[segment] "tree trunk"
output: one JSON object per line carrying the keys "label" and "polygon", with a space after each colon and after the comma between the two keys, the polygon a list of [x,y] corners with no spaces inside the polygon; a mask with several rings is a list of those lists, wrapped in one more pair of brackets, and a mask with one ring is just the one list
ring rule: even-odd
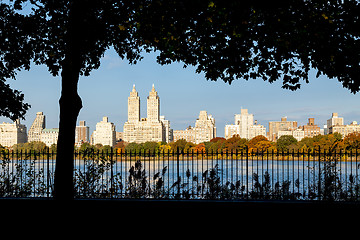
{"label": "tree trunk", "polygon": [[76,71],[73,67],[69,66],[70,67],[64,67],[62,73],[62,90],[61,97],[59,101],[60,109],[59,132],[55,173],[54,192],[54,196],[56,200],[69,200],[73,199],[74,195],[73,176],[74,158],[75,131],[77,118],[81,108],[82,108],[82,102],[77,92],[77,85],[79,77],[79,71]]}
{"label": "tree trunk", "polygon": [[82,102],[77,92],[81,64],[81,49],[83,39],[81,35],[81,22],[82,18],[81,11],[81,4],[77,1],[73,1],[70,6],[69,19],[67,26],[65,59],[62,64],[62,71],[61,75],[62,79],[62,83],[61,96],[59,102],[60,107],[59,126],[59,134],[57,148],[57,152],[55,172],[54,191],[54,196],[56,200],[72,200],[74,196],[73,171],[74,167],[74,155],[75,135],[76,123],[78,115],[82,106]]}

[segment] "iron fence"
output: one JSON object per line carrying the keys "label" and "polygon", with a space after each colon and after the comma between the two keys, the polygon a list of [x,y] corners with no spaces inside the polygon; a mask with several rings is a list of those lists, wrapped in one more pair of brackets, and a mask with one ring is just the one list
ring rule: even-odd
{"label": "iron fence", "polygon": [[[240,199],[263,200],[271,199],[284,200],[319,200],[356,201],[360,200],[359,157],[358,151],[334,151],[317,149],[310,151],[262,152],[258,151],[208,152],[193,152],[169,151],[155,152],[145,151],[139,152],[113,151],[109,152],[87,151],[74,153],[74,185],[76,198],[140,198],[163,199],[228,199],[235,200]],[[0,197],[52,197],[54,178],[56,153],[50,152],[20,151],[3,151],[0,155]]]}

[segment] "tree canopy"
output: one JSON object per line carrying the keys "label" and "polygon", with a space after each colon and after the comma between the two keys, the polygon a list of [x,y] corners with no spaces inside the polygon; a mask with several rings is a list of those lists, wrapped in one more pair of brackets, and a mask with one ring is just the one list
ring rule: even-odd
{"label": "tree canopy", "polygon": [[[77,42],[78,70],[80,75],[89,75],[92,70],[100,67],[100,60],[106,49],[113,46],[121,58],[127,58],[131,64],[140,60],[142,51],[159,51],[158,63],[167,64],[176,61],[184,62],[184,66],[193,65],[197,67],[197,72],[204,72],[207,79],[215,80],[220,79],[230,83],[235,79],[261,78],[270,82],[282,79],[284,88],[298,89],[302,82],[309,82],[308,75],[310,68],[316,69],[318,74],[324,74],[331,78],[336,78],[352,92],[359,92],[359,50],[360,9],[358,1],[304,1],[296,0],[275,2],[253,1],[156,1],[143,0],[135,1],[101,0],[97,1],[83,0],[76,1],[66,0],[49,1],[45,0],[10,0],[10,4],[1,3],[0,17],[1,21],[0,46],[0,86],[2,96],[7,100],[0,105],[0,114],[13,118],[24,116],[29,105],[23,102],[23,95],[5,84],[6,79],[15,77],[17,70],[30,69],[30,62],[47,65],[51,74],[58,75],[65,62],[65,58],[71,42]],[[31,9],[26,15],[20,11],[25,6]],[[76,37],[70,35],[72,30]],[[75,52],[71,56],[75,58]]]}
{"label": "tree canopy", "polygon": [[0,114],[15,119],[24,116],[29,106],[24,100],[22,93],[9,87],[6,80],[11,78],[15,79],[17,71],[30,69],[31,63],[46,65],[50,73],[55,76],[61,74],[61,87],[58,150],[55,175],[55,196],[62,194],[57,194],[60,185],[63,192],[68,198],[72,196],[72,184],[73,156],[76,121],[83,102],[77,92],[79,75],[88,76],[92,70],[99,68],[101,58],[109,47],[113,47],[120,57],[134,64],[141,59],[143,52],[158,51],[157,61],[161,64],[167,64],[177,61],[183,62],[185,67],[189,65],[195,66],[198,73],[203,72],[208,80],[222,80],[229,83],[236,79],[251,79],[260,78],[271,83],[280,79],[284,88],[295,90],[301,87],[301,83],[309,81],[309,70],[313,68],[330,78],[336,78],[353,93],[360,91],[359,73],[360,47],[360,3],[356,0],[341,1],[337,0],[323,1],[290,0],[286,1],[253,1],[187,0],[183,1],[167,0],[141,0],[135,1],[113,0],[10,0],[0,3],[0,90],[1,97]]}

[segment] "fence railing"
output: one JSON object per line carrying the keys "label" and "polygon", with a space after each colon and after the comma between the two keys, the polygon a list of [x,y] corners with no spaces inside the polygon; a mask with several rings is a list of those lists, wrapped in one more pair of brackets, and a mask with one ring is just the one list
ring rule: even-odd
{"label": "fence railing", "polygon": [[[358,201],[360,197],[360,182],[359,175],[360,159],[358,151],[332,151],[320,149],[313,151],[268,152],[250,151],[220,152],[183,152],[179,151],[159,152],[109,152],[87,151],[74,153],[74,185],[76,198],[140,198],[163,199],[228,199],[235,200],[240,199],[263,200],[271,199],[284,200],[315,200]],[[27,151],[14,152],[10,151],[3,151],[0,155],[0,197],[52,197],[54,178],[56,153]]]}

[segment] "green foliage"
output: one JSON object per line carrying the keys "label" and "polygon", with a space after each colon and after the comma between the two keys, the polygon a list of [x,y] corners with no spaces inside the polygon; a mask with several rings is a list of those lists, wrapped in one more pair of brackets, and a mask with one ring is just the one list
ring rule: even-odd
{"label": "green foliage", "polygon": [[80,147],[79,151],[82,152],[82,153],[91,151],[95,150],[95,146],[94,146],[87,142],[84,142]]}
{"label": "green foliage", "polygon": [[185,149],[187,142],[185,139],[181,139],[177,140],[176,142],[174,142],[173,146],[173,150],[176,151],[178,151],[183,152]]}
{"label": "green foliage", "polygon": [[149,141],[150,142],[140,143],[135,143],[133,142],[126,145],[125,149],[127,152],[134,153],[140,153],[138,154],[145,153],[143,154],[148,153],[154,154],[152,153],[157,153],[159,149],[161,143],[160,143]]}
{"label": "green foliage", "polygon": [[31,142],[15,144],[13,147],[14,150],[17,151],[33,151],[40,152],[47,151],[49,149],[46,145],[45,143],[38,141],[36,142]]}
{"label": "green foliage", "polygon": [[287,148],[291,145],[293,145],[297,144],[298,141],[292,136],[286,135],[282,135],[276,142],[276,146],[279,151],[284,151],[289,149]]}

